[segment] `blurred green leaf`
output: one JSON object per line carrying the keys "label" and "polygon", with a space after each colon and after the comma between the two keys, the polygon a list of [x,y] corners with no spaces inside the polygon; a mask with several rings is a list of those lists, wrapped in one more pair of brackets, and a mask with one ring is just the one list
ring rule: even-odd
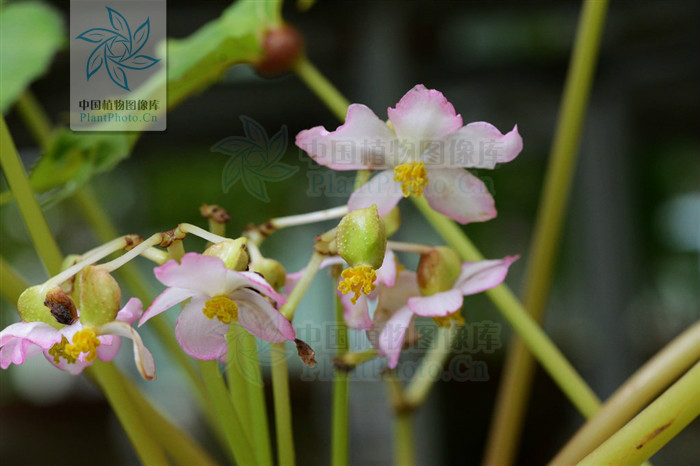
{"label": "blurred green leaf", "polygon": [[0,83],[0,110],[4,114],[31,83],[47,70],[54,54],[64,44],[65,36],[64,26],[61,16],[54,8],[40,2],[26,1],[3,5],[0,11]]}

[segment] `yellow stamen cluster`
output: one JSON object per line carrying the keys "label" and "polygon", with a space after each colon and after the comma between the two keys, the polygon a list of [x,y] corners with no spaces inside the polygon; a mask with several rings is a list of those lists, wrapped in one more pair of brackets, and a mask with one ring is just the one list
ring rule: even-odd
{"label": "yellow stamen cluster", "polygon": [[205,302],[205,306],[202,311],[205,316],[210,319],[216,318],[221,322],[225,324],[229,324],[233,321],[237,320],[238,316],[238,307],[236,303],[228,297],[224,295],[217,295]]}
{"label": "yellow stamen cluster", "polygon": [[397,182],[401,183],[401,187],[404,197],[408,197],[411,193],[420,198],[428,182],[427,173],[423,162],[409,162],[397,166],[393,169],[395,174],[394,179]]}
{"label": "yellow stamen cluster", "polygon": [[68,364],[74,364],[82,353],[86,353],[85,362],[92,362],[97,356],[97,349],[101,343],[94,329],[86,328],[75,333],[72,338],[72,343],[69,343],[65,336],[62,339],[62,341],[56,344],[49,350],[49,354],[53,357],[55,363],[58,364],[61,357],[65,359]]}
{"label": "yellow stamen cluster", "polygon": [[453,322],[459,326],[465,326],[465,321],[460,311],[453,313],[446,316],[438,317],[433,318],[434,322],[440,327],[447,328],[451,327]]}
{"label": "yellow stamen cluster", "polygon": [[357,300],[362,293],[367,294],[371,293],[376,287],[374,283],[377,277],[376,272],[372,267],[365,265],[361,265],[343,270],[341,274],[342,279],[338,285],[338,290],[345,294],[352,292],[355,294],[351,299],[352,304],[356,304]]}

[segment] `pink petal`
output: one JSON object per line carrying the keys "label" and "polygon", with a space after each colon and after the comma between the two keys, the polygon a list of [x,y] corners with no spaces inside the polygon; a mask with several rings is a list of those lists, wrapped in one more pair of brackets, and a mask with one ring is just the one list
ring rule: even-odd
{"label": "pink petal", "polygon": [[153,302],[151,305],[141,317],[139,324],[140,327],[146,322],[157,315],[169,309],[175,305],[185,300],[197,295],[202,295],[200,291],[180,288],[166,288]]}
{"label": "pink petal", "polygon": [[381,120],[366,106],[359,104],[351,104],[348,109],[345,123],[337,128],[334,132],[329,132],[323,127],[319,126],[300,132],[296,138],[296,145],[307,153],[318,163],[336,170],[349,170],[386,168],[390,166],[387,162],[388,158],[393,157],[392,152],[395,148],[396,137],[386,123]]}
{"label": "pink petal", "polygon": [[294,340],[295,336],[295,330],[289,321],[263,297],[254,291],[245,289],[241,289],[234,293],[231,298],[238,306],[239,310],[238,315],[238,323],[250,333],[255,336],[264,340],[272,342],[282,342],[288,340]]}
{"label": "pink petal", "polygon": [[127,303],[118,313],[116,319],[125,322],[129,324],[133,324],[141,316],[143,309],[142,302],[137,298],[131,298]]}
{"label": "pink petal", "polygon": [[[427,89],[422,85],[417,85],[405,94],[394,108],[388,108],[388,116],[400,141],[426,141],[439,139],[459,129],[463,123],[461,115],[457,115],[453,106],[447,100],[442,93],[436,90]],[[417,155],[421,151],[417,148]]]}
{"label": "pink petal", "polygon": [[50,348],[57,343],[61,341],[62,336],[60,332],[47,324],[42,322],[19,322],[14,324],[10,325],[0,332],[0,368],[7,369],[10,364],[21,364],[30,356]]}
{"label": "pink petal", "polygon": [[178,318],[175,329],[175,335],[180,345],[186,353],[197,359],[204,360],[215,360],[225,355],[227,350],[226,335],[230,325],[221,323],[217,318],[210,319],[205,316],[202,311],[208,297],[198,296],[193,298],[183,309]]}
{"label": "pink petal", "polygon": [[[84,361],[84,354],[74,363],[67,363],[65,359],[61,358],[60,357],[58,365],[54,362],[54,358],[48,353],[47,349],[44,353],[45,358],[53,365],[59,369],[67,372],[72,375],[77,375],[81,374],[84,369],[93,363]],[[98,355],[99,353],[99,347],[98,349]]]}
{"label": "pink petal", "polygon": [[408,307],[417,315],[428,317],[441,317],[456,312],[462,307],[463,301],[463,296],[459,289],[453,289],[442,292],[429,296],[412,297],[408,299]]}
{"label": "pink petal", "polygon": [[227,281],[226,267],[220,258],[212,256],[207,256],[195,253],[186,253],[179,263],[173,260],[153,269],[156,276],[165,286],[199,291],[210,296],[224,294],[232,289]]}
{"label": "pink petal", "polygon": [[393,287],[395,283],[397,275],[397,264],[395,255],[393,251],[387,248],[385,254],[383,262],[381,266],[377,271],[377,282],[383,284],[388,287]]}
{"label": "pink petal", "polygon": [[[306,268],[302,268],[301,270],[286,275],[286,280],[284,288],[284,295],[288,297],[300,279],[301,279],[305,272]],[[339,256],[334,256],[325,259],[321,262],[320,269],[323,269],[331,265],[340,264],[345,264],[345,261]]]}
{"label": "pink petal", "polygon": [[365,184],[352,193],[348,202],[348,207],[350,211],[368,207],[373,204],[377,205],[378,211],[380,216],[387,215],[398,203],[403,196],[401,189],[400,184],[394,181],[394,169],[382,171],[376,175]]}
{"label": "pink petal", "polygon": [[369,305],[367,296],[361,295],[354,305],[351,301],[352,295],[350,294],[343,294],[337,291],[335,292],[339,297],[344,310],[344,319],[348,327],[357,330],[367,330],[373,327],[373,322],[369,314]]}
{"label": "pink petal", "polygon": [[433,209],[463,224],[474,222],[482,222],[494,218],[497,214],[494,204],[494,200],[483,182],[465,170],[461,169],[437,169],[433,168],[428,170],[428,184],[424,192],[427,201]]}
{"label": "pink petal", "polygon": [[145,346],[138,332],[130,325],[121,321],[114,321],[100,326],[99,331],[102,334],[109,334],[128,338],[133,341],[134,360],[137,368],[144,379],[151,380],[155,379],[155,365],[153,357],[149,350]]}
{"label": "pink petal", "polygon": [[105,335],[98,337],[101,343],[97,350],[98,357],[101,361],[108,362],[113,360],[117,355],[120,349],[121,343],[121,338],[117,336],[109,335]]}
{"label": "pink petal", "polygon": [[504,281],[510,265],[517,260],[520,256],[508,256],[499,260],[490,260],[475,262],[467,262],[462,264],[462,271],[455,285],[461,292],[464,296],[475,294],[495,287]]}
{"label": "pink petal", "polygon": [[[270,298],[277,303],[278,307],[280,307],[286,303],[286,299],[274,290],[268,282],[261,276],[253,272],[240,272],[229,270],[229,275],[234,275],[245,279],[249,282],[243,287],[247,288],[251,288]],[[226,278],[230,281],[232,281],[230,277]]]}
{"label": "pink petal", "polygon": [[491,124],[484,122],[473,122],[446,137],[444,141],[444,147],[447,151],[445,163],[452,166],[493,169],[496,164],[512,161],[521,151],[523,146],[522,137],[518,134],[517,124],[511,131],[504,135]]}
{"label": "pink petal", "polygon": [[388,367],[393,369],[397,365],[401,350],[403,347],[405,334],[414,316],[413,312],[406,306],[404,306],[396,311],[384,326],[378,338],[378,350],[388,358]]}

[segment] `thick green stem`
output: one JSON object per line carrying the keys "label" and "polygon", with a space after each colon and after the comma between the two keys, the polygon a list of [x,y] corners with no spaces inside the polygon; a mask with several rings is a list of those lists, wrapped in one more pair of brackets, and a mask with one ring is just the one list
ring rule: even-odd
{"label": "thick green stem", "polygon": [[248,400],[250,404],[250,413],[251,419],[253,440],[256,451],[256,456],[259,465],[264,466],[274,464],[270,439],[264,388],[264,381],[260,367],[259,360],[255,338],[251,335],[247,333],[247,337],[243,341],[244,350],[247,356],[247,368],[246,373],[251,374],[247,380],[248,384]]}
{"label": "thick green stem", "polygon": [[[523,302],[526,310],[537,320],[541,320],[550,293],[553,271],[560,242],[561,232],[570,193],[586,113],[608,5],[608,0],[586,0],[583,6],[568,73],[541,198],[525,277]],[[535,366],[534,361],[522,339],[516,336],[509,349],[499,390],[483,463],[485,465],[496,466],[512,463],[517,449],[527,400],[529,396]]]}
{"label": "thick green stem", "polygon": [[[506,285],[502,285],[486,291],[487,295],[524,341],[527,346],[564,393],[585,417],[589,417],[600,408],[600,402],[597,397],[549,338],[533,318],[527,313],[522,305]],[[447,243],[456,250],[465,261],[474,261],[483,260],[483,257],[476,248],[456,224],[445,216],[434,211],[423,198],[412,198],[416,206]],[[434,347],[430,351],[443,352],[447,349]]]}
{"label": "thick green stem", "polygon": [[96,360],[88,370],[100,387],[118,418],[136,452],[142,464],[146,466],[168,465],[169,463],[159,443],[153,441],[136,404],[132,403],[131,398],[119,374],[111,363],[106,363]]}
{"label": "thick green stem", "polygon": [[5,261],[4,257],[0,256],[0,295],[13,305],[15,305],[22,292],[28,287],[24,280],[18,275],[9,263]]}
{"label": "thick green stem", "polygon": [[289,320],[292,320],[296,309],[305,294],[318,271],[325,256],[315,251],[305,269],[304,273],[290,294],[287,301],[279,311]]}
{"label": "thick green stem", "polygon": [[281,343],[272,343],[270,350],[274,408],[278,455],[278,466],[295,466],[295,456],[291,408],[285,342]]}
{"label": "thick green stem", "polygon": [[665,388],[700,359],[700,320],[678,336],[636,372],[606,401],[601,410],[582,427],[550,463],[551,466],[565,466],[574,464],[612,435]]}
{"label": "thick green stem", "polygon": [[31,91],[27,90],[19,97],[16,103],[16,108],[21,118],[34,138],[42,149],[46,150],[50,144],[51,138],[51,122],[43,109]]}
{"label": "thick green stem", "polygon": [[344,121],[349,102],[318,70],[305,56],[299,59],[294,66],[294,71],[317,96],[333,113],[339,120]]}
{"label": "thick green stem", "polygon": [[689,371],[646,408],[601,445],[579,462],[577,466],[637,466],[655,453],[698,416],[700,411],[700,363],[696,363]]}
{"label": "thick green stem", "polygon": [[62,261],[62,255],[47,223],[39,204],[36,200],[20,158],[6,124],[4,117],[0,115],[0,164],[5,175],[6,180],[17,202],[22,216],[36,250],[49,275],[54,275],[60,272]]}
{"label": "thick green stem", "polygon": [[223,429],[229,446],[237,464],[244,466],[255,464],[255,459],[247,433],[243,427],[239,418],[231,402],[230,397],[221,374],[216,360],[210,361],[199,361],[199,365],[208,395],[214,407],[219,422]]}
{"label": "thick green stem", "polygon": [[[335,369],[333,381],[333,400],[332,423],[331,466],[347,466],[349,459],[349,387],[348,372],[341,370]],[[337,340],[335,344],[337,348],[337,357],[341,358],[349,351],[348,332],[343,313],[343,307],[339,297],[333,292],[336,314],[336,332]],[[334,288],[337,280],[333,280]]]}
{"label": "thick green stem", "polygon": [[232,323],[226,336],[227,342],[227,356],[225,370],[226,378],[231,399],[233,405],[238,417],[245,428],[249,429],[251,425],[248,398],[248,383],[244,374],[244,367],[246,355],[243,350],[241,340],[247,332],[237,323]]}
{"label": "thick green stem", "polygon": [[407,410],[398,412],[395,416],[394,422],[395,448],[395,466],[415,466],[415,446],[413,418],[413,413]]}

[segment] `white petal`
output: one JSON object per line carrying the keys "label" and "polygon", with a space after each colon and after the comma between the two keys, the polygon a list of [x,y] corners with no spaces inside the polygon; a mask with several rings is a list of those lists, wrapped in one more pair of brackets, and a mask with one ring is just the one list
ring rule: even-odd
{"label": "white petal", "polygon": [[462,307],[463,301],[463,296],[460,290],[454,289],[427,296],[413,297],[408,299],[408,306],[412,311],[418,315],[428,317],[439,317],[448,315],[457,311]]}
{"label": "white petal", "polygon": [[178,288],[167,288],[158,296],[157,296],[151,305],[141,317],[139,322],[139,326],[143,325],[146,322],[157,315],[169,309],[179,303],[196,295],[203,295],[200,291],[190,289]]}
{"label": "white petal", "polygon": [[221,322],[216,318],[210,319],[204,315],[202,311],[208,298],[199,296],[193,298],[183,309],[178,318],[175,329],[176,339],[185,352],[196,359],[205,360],[215,360],[225,355],[227,350],[226,335],[230,326]]}
{"label": "white petal", "polygon": [[288,340],[294,340],[295,336],[295,332],[293,327],[289,321],[262,296],[254,291],[245,289],[240,289],[231,295],[231,299],[237,304],[239,309],[238,316],[238,323],[253,335],[264,340],[272,342],[282,342]]}
{"label": "white petal", "polygon": [[444,164],[448,166],[475,168],[484,168],[493,169],[496,164],[508,162],[512,160],[521,152],[523,145],[522,139],[518,132],[517,125],[511,131],[504,135],[491,124],[484,122],[473,122],[444,138],[442,146],[445,153]]}
{"label": "white petal", "polygon": [[474,222],[483,222],[493,218],[497,215],[493,198],[483,182],[465,170],[460,168],[448,169],[427,169],[428,183],[423,193],[431,207],[435,210],[463,224]]}
{"label": "white petal", "polygon": [[[388,108],[388,116],[400,141],[429,141],[438,139],[459,129],[463,122],[461,116],[456,114],[454,107],[447,100],[442,93],[436,90],[426,88],[422,85],[417,85],[405,94],[395,108]],[[416,149],[418,154],[423,151]]]}
{"label": "white petal", "polygon": [[229,290],[227,280],[226,267],[221,258],[193,253],[186,253],[179,263],[173,260],[153,269],[156,276],[165,286],[199,291],[210,296],[224,294]]}
{"label": "white petal", "polygon": [[388,358],[388,366],[392,368],[396,367],[400,354],[400,352],[403,347],[405,334],[414,316],[413,312],[406,306],[404,306],[396,311],[384,326],[378,338],[378,350]]}
{"label": "white petal", "polygon": [[508,256],[499,260],[488,260],[476,262],[468,262],[462,264],[462,271],[454,287],[459,289],[463,295],[472,295],[495,287],[502,283],[505,279],[510,265],[517,260],[520,256]]}
{"label": "white petal", "polygon": [[394,181],[394,169],[382,171],[369,180],[368,182],[353,192],[348,202],[348,207],[351,211],[371,206],[376,203],[380,217],[386,215],[396,206],[403,196],[400,184]]}
{"label": "white petal", "polygon": [[114,321],[100,326],[99,331],[100,334],[110,334],[125,337],[131,339],[133,343],[134,360],[137,368],[144,379],[151,380],[156,378],[155,373],[155,365],[153,357],[149,350],[145,346],[139,334],[132,326],[124,322],[118,321]]}

